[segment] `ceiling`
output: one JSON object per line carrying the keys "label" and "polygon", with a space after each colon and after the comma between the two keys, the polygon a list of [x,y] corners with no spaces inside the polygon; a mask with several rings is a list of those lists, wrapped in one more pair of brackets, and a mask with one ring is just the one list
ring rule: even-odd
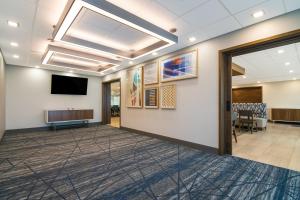
{"label": "ceiling", "polygon": [[233,77],[233,85],[237,86],[245,84],[252,84],[268,82],[285,81],[292,80],[296,80],[300,79],[300,43],[295,43],[297,44],[293,44],[270,49],[253,53],[243,55],[235,57],[233,57],[233,62],[246,69],[245,76],[237,76]]}
{"label": "ceiling", "polygon": [[[179,43],[159,51],[157,56],[151,54],[133,61],[130,65],[127,60],[123,60],[120,65],[119,69],[127,67],[175,50],[227,33],[300,8],[300,0],[197,0],[107,0],[110,2],[168,31],[173,28],[177,29],[176,35],[179,37]],[[3,52],[5,60],[9,64],[33,67],[37,65],[49,69],[66,71],[70,68],[63,68],[55,66],[41,66],[41,59],[52,37],[53,30],[53,26],[57,24],[67,2],[67,0],[2,0],[0,3],[0,47]],[[115,26],[118,31],[110,32],[109,27],[105,26],[105,19],[102,19],[101,23],[94,17],[92,13],[82,13],[82,15],[74,25],[74,29],[70,29],[68,33],[76,37],[82,37],[82,32],[89,32],[91,27],[106,33],[106,38],[116,41],[123,41],[113,45],[120,45],[124,49],[136,49],[141,48],[146,44],[150,44],[155,42],[155,38],[146,36],[142,33],[131,33],[127,27]],[[257,19],[252,17],[252,13],[258,10],[263,10],[265,14],[263,17]],[[99,76],[102,76],[96,72],[82,71],[74,69],[74,73]],[[11,20],[19,22],[20,26],[16,28],[7,27],[7,20]],[[192,36],[197,37],[197,41],[191,42],[187,39]],[[9,42],[17,42],[20,47],[12,47]],[[127,40],[129,35],[134,34],[131,40]],[[21,56],[17,59],[12,56],[16,54]],[[93,51],[89,53],[98,54]],[[112,70],[106,73],[113,72]]]}

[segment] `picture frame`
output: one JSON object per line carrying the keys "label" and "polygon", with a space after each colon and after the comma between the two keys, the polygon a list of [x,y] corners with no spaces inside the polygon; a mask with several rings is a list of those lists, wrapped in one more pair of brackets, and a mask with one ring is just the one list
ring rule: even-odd
{"label": "picture frame", "polygon": [[165,59],[160,61],[160,82],[165,82],[174,81],[193,78],[197,78],[198,76],[198,51],[197,49],[189,51],[183,52],[179,54],[171,56]]}
{"label": "picture frame", "polygon": [[143,106],[143,67],[136,67],[138,68],[133,68],[126,71],[126,78],[127,76],[126,85],[126,91],[127,89],[126,96],[126,106],[129,108],[142,108]]}
{"label": "picture frame", "polygon": [[176,85],[174,84],[170,85],[162,85],[160,89],[160,105],[162,109],[176,109]]}
{"label": "picture frame", "polygon": [[159,107],[159,88],[158,86],[154,86],[152,87],[148,87],[144,89],[144,107],[148,109],[158,109]]}
{"label": "picture frame", "polygon": [[159,83],[159,70],[158,63],[156,60],[155,62],[151,62],[147,63],[143,66],[144,80],[144,85],[148,85],[157,84]]}

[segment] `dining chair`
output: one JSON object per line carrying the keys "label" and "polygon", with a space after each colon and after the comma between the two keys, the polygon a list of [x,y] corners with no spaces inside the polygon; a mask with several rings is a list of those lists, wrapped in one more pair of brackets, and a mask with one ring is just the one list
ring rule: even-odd
{"label": "dining chair", "polygon": [[[254,125],[256,129],[256,132],[258,128],[257,127],[257,122],[258,121],[254,120],[254,116],[253,111],[249,110],[239,110],[239,130],[241,133],[241,127],[244,127],[244,124],[248,125],[248,132],[250,128],[251,131],[251,135],[253,133]],[[251,126],[251,130],[250,127],[250,125]]]}

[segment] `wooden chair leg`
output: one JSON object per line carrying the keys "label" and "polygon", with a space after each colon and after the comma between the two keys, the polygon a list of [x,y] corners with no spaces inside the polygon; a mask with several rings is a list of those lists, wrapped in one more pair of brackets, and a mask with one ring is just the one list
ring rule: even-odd
{"label": "wooden chair leg", "polygon": [[236,132],[237,131],[233,130],[233,134],[235,139],[236,144],[237,143],[237,139]]}

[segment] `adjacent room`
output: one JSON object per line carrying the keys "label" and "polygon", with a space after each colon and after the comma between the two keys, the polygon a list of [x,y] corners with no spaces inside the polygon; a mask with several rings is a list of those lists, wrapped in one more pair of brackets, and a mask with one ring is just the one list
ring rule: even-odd
{"label": "adjacent room", "polygon": [[61,199],[72,200],[211,200],[270,199],[274,200],[289,199],[293,200],[300,199],[300,96],[300,0],[93,0],[0,0],[0,199],[18,200],[22,199],[35,200]]}
{"label": "adjacent room", "polygon": [[236,156],[294,170],[300,171],[300,108],[300,100],[298,94],[300,91],[300,43],[295,43],[239,56],[233,57],[233,79],[232,100],[233,140],[233,155]]}

